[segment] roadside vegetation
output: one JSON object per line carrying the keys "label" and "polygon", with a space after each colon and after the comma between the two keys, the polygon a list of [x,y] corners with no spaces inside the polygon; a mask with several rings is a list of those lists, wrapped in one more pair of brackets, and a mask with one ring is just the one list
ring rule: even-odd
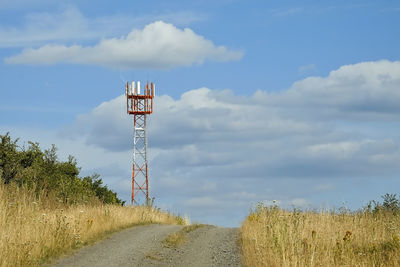
{"label": "roadside vegetation", "polygon": [[184,220],[180,217],[169,214],[151,206],[123,207],[124,202],[118,199],[116,194],[103,185],[98,175],[87,177],[79,177],[79,169],[76,162],[71,156],[67,162],[58,161],[55,147],[49,150],[41,151],[37,143],[29,143],[29,148],[19,148],[16,140],[12,140],[7,134],[0,137],[0,197],[0,266],[36,266],[71,250],[95,241],[108,233],[139,224],[157,223],[176,224],[184,224]]}
{"label": "roadside vegetation", "polygon": [[88,203],[94,200],[109,204],[124,204],[118,197],[116,193],[109,189],[102,182],[98,174],[84,177],[79,177],[80,170],[74,157],[69,155],[67,162],[58,161],[57,150],[54,145],[49,149],[42,151],[38,143],[28,142],[28,146],[20,147],[18,144],[18,139],[13,140],[8,133],[5,135],[0,135],[0,179],[5,185],[12,184],[25,188],[35,193],[38,198],[41,195],[47,197],[53,197],[57,203],[68,204]]}
{"label": "roadside vegetation", "polygon": [[274,206],[267,207],[260,204],[247,218],[241,226],[241,242],[244,266],[400,266],[400,201],[394,194],[386,194],[383,198],[383,203],[373,201],[361,211],[353,212],[343,208],[336,211],[322,211],[324,212],[294,210],[290,212]]}
{"label": "roadside vegetation", "polygon": [[188,225],[184,227],[179,231],[171,234],[167,236],[163,242],[164,247],[171,248],[175,248],[180,246],[187,242],[188,238],[187,239],[187,234],[201,227],[202,227],[206,226],[203,224],[191,224],[193,225]]}

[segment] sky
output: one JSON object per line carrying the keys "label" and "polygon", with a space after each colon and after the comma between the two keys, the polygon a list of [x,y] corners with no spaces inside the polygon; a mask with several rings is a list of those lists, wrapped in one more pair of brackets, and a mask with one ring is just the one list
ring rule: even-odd
{"label": "sky", "polygon": [[284,208],[319,209],[333,209],[341,207],[357,210],[386,193],[400,194],[400,2],[392,0],[278,1],[201,0],[185,1],[107,1],[9,0],[0,0],[0,134],[10,133],[13,138],[20,138],[20,146],[36,140],[44,150],[53,144],[57,146],[60,160],[66,160],[69,154],[75,156],[81,169],[81,175],[99,173],[104,182],[124,200],[130,200],[133,135],[133,117],[126,114],[124,86],[127,81],[156,82],[156,95],[153,114],[148,118],[150,193],[158,207],[182,215],[187,214],[192,221],[227,226],[239,226],[251,209],[260,203],[267,206],[275,203]]}

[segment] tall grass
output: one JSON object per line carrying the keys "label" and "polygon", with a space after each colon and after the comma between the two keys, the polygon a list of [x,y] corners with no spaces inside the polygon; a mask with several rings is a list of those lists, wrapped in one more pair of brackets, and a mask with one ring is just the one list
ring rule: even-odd
{"label": "tall grass", "polygon": [[302,212],[296,211],[290,212],[274,207],[266,207],[260,206],[251,213],[241,226],[241,241],[244,266],[400,266],[400,217],[388,212],[382,212],[374,213],[367,211],[355,213],[343,212]]}
{"label": "tall grass", "polygon": [[66,206],[50,196],[37,197],[28,190],[14,186],[8,186],[0,185],[0,266],[36,266],[69,250],[82,246],[95,240],[107,233],[137,224],[158,223],[178,224],[184,221],[180,218],[163,212],[151,207],[125,207],[113,205],[103,205],[95,201],[86,205]]}

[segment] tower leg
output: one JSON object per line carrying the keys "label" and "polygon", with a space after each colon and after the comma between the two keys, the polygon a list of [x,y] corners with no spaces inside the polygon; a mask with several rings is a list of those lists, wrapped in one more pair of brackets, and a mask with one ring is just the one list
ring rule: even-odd
{"label": "tower leg", "polygon": [[133,162],[132,187],[132,204],[144,205],[149,203],[148,169],[147,154],[147,145],[146,122],[146,115],[138,114],[134,114],[134,139]]}
{"label": "tower leg", "polygon": [[135,164],[133,164],[132,180],[132,187],[131,198],[131,202],[132,206],[134,204],[135,192]]}

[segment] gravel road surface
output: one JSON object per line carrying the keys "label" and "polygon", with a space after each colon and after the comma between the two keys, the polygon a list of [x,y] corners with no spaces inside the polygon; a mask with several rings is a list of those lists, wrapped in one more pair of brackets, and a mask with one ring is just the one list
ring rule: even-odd
{"label": "gravel road surface", "polygon": [[62,267],[71,266],[166,266],[241,266],[237,240],[238,236],[238,228],[223,228],[207,225],[196,229],[186,234],[187,242],[176,247],[167,247],[163,242],[168,235],[172,233],[177,232],[183,228],[182,226],[170,225],[147,225],[133,227],[111,235],[106,239],[99,242],[91,246],[80,249],[73,254],[64,257],[55,262],[52,266]]}

